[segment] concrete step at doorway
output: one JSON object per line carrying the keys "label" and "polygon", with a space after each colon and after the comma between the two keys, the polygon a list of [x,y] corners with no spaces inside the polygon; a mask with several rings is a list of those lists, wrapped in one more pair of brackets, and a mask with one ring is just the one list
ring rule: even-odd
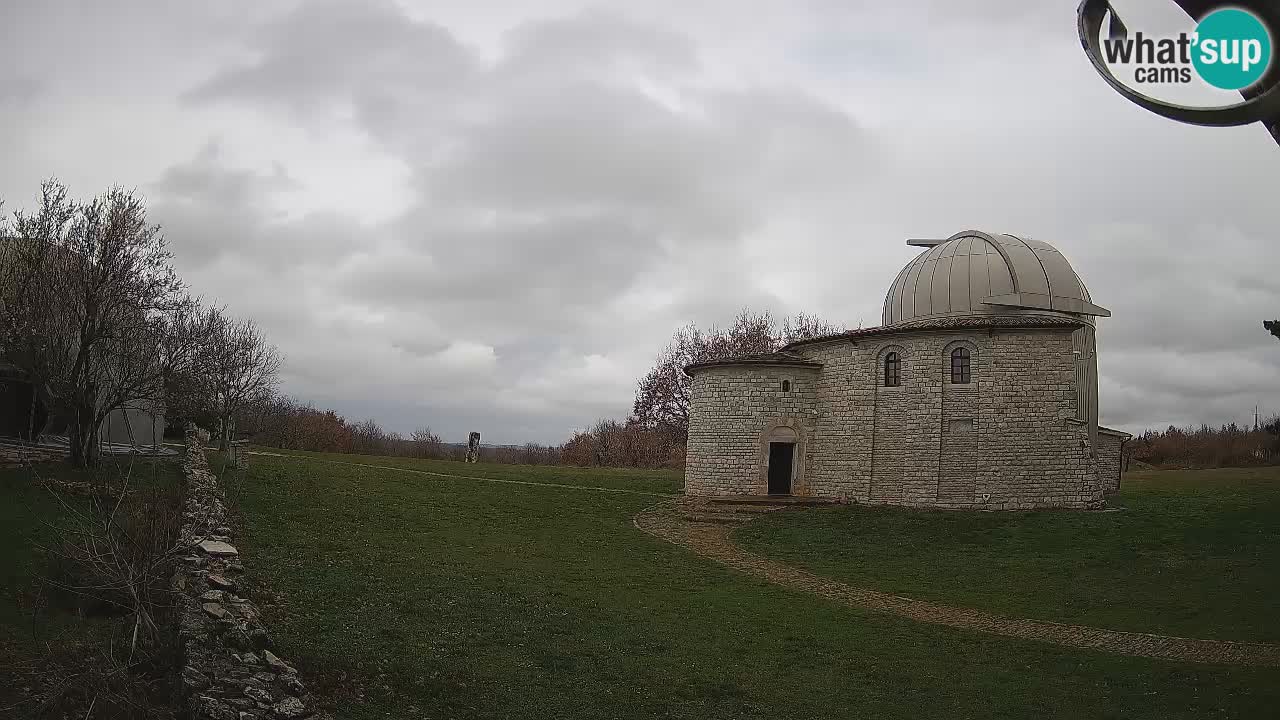
{"label": "concrete step at doorway", "polygon": [[706,502],[712,505],[727,506],[763,506],[776,508],[791,507],[808,507],[827,506],[837,504],[835,500],[823,498],[781,495],[744,495],[742,496],[720,496],[706,498]]}
{"label": "concrete step at doorway", "polygon": [[746,523],[758,516],[744,514],[686,511],[683,515],[683,519],[688,522],[697,523],[731,525],[738,525]]}

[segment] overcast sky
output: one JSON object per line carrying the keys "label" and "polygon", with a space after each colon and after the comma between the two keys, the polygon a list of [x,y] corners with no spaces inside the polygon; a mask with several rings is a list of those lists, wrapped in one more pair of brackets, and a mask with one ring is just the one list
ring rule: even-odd
{"label": "overcast sky", "polygon": [[[677,326],[725,324],[742,305],[783,314],[804,310],[853,327],[879,324],[883,297],[898,270],[918,252],[903,241],[975,228],[1039,237],[1062,249],[1110,317],[1099,324],[1102,422],[1129,430],[1183,423],[1252,422],[1253,408],[1280,412],[1280,346],[1260,323],[1280,315],[1280,150],[1261,128],[1209,129],[1178,125],[1128,104],[1094,75],[1075,38],[1075,2],[925,0],[877,4],[847,0],[578,2],[572,0],[227,2],[17,0],[0,28],[0,190],[8,211],[32,205],[41,179],[56,175],[83,197],[118,183],[144,192],[194,292],[259,321],[288,357],[282,386],[294,396],[404,432],[428,423],[450,441],[475,428],[490,442],[557,442],[597,418],[627,414],[635,383]],[[1127,21],[1170,22],[1166,0],[1129,0]]]}

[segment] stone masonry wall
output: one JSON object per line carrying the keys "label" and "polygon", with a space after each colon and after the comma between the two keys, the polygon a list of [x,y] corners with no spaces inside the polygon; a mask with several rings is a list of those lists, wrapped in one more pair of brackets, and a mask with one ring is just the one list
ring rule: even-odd
{"label": "stone masonry wall", "polygon": [[[765,494],[767,490],[761,435],[781,423],[795,430],[800,439],[798,453],[812,428],[817,372],[813,369],[770,366],[723,366],[704,369],[696,374],[693,383],[685,480],[686,494],[693,495]],[[802,480],[792,487],[795,494],[806,494]],[[781,391],[782,380],[790,381],[790,392]],[[796,458],[795,463],[802,463],[804,458]]]}
{"label": "stone masonry wall", "polygon": [[[929,352],[933,344],[922,338],[903,337],[846,348],[848,360],[865,366],[873,393],[870,480],[867,495],[853,497],[859,501],[905,504],[930,503],[936,495],[940,455],[938,450],[941,417],[942,389],[937,370]],[[901,361],[900,386],[884,387],[882,362],[889,352],[897,352]],[[824,449],[815,445],[818,466],[829,466]]]}
{"label": "stone masonry wall", "polygon": [[187,447],[184,467],[187,483],[181,541],[192,549],[173,576],[172,585],[179,602],[180,633],[183,655],[181,702],[189,720],[294,720],[320,717],[296,670],[272,652],[273,643],[253,602],[240,595],[243,570],[218,482],[206,462],[203,446],[208,434],[191,428],[187,432]]}
{"label": "stone masonry wall", "polygon": [[1111,431],[1099,431],[1098,438],[1098,476],[1104,493],[1110,494],[1118,491],[1120,487],[1122,455],[1122,443],[1124,436]]}
{"label": "stone masonry wall", "polygon": [[[1044,507],[1098,507],[1103,501],[1098,469],[1087,448],[1087,429],[1074,420],[1077,412],[1076,373],[1070,329],[1001,329],[994,331],[913,331],[805,346],[794,351],[824,365],[805,386],[815,388],[805,423],[803,476],[795,482],[794,493],[867,503],[956,508],[1021,509]],[[775,419],[776,409],[760,405],[761,394],[778,375],[777,368],[707,368],[695,375],[686,483],[689,495],[761,493],[761,434]],[[950,351],[961,345],[971,352],[972,383],[950,383]],[[901,387],[883,387],[883,357],[892,350],[901,357]]]}
{"label": "stone masonry wall", "polygon": [[[941,363],[942,412],[939,427],[939,461],[936,500],[944,504],[960,504],[974,502],[979,470],[984,464],[981,441],[990,417],[983,417],[984,386],[981,380],[989,375],[988,355],[992,350],[991,338],[978,337],[950,340],[938,354],[934,342],[934,351]],[[950,352],[957,347],[964,347],[970,350],[972,382],[968,384],[951,383]]]}
{"label": "stone masonry wall", "polygon": [[978,475],[975,502],[1013,509],[1036,507],[1096,507],[1102,504],[1102,491],[1097,479],[1096,464],[1087,445],[1088,429],[1075,422],[1077,411],[1076,373],[1071,334],[1052,331],[999,332],[992,336],[988,383],[984,383],[981,410],[987,430],[979,438],[983,465]]}

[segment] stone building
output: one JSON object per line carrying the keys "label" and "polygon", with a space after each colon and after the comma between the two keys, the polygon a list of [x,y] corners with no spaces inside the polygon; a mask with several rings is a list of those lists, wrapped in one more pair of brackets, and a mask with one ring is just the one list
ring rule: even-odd
{"label": "stone building", "polygon": [[774,353],[693,364],[684,370],[693,378],[685,484],[688,496],[784,494],[838,499],[859,503],[978,509],[1097,508],[1118,485],[1124,433],[1099,427],[1095,319],[1111,314],[1096,304],[1064,256],[1048,243],[1006,235],[966,230],[946,240],[908,241],[926,248],[897,275],[884,301],[883,325],[791,343]]}

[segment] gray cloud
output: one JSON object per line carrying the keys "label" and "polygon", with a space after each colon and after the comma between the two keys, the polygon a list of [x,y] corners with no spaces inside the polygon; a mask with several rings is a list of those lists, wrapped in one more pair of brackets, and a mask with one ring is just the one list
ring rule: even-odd
{"label": "gray cloud", "polygon": [[[768,87],[742,90],[691,87],[687,82],[698,70],[693,46],[680,34],[602,12],[587,12],[545,22],[523,23],[507,33],[507,51],[489,63],[475,55],[451,67],[466,67],[466,80],[442,95],[439,84],[386,96],[380,109],[401,121],[391,123],[356,114],[355,122],[411,168],[416,197],[403,215],[372,230],[375,237],[337,262],[326,283],[335,298],[387,328],[384,336],[367,340],[409,363],[424,362],[451,347],[491,348],[492,365],[466,382],[495,413],[557,418],[536,439],[552,440],[598,415],[626,413],[631,384],[674,327],[698,316],[692,308],[709,301],[720,321],[745,301],[778,299],[751,286],[735,258],[744,239],[779,209],[802,210],[830,200],[831,188],[860,182],[874,153],[850,117],[830,104],[799,92]],[[308,80],[312,55],[348,68],[362,66],[359,47],[316,42],[332,32],[324,24],[350,22],[349,9],[326,5],[304,10],[309,17],[251,65],[216,75],[191,98],[204,104],[249,101],[295,114],[300,107],[331,114],[312,123],[340,122],[343,108],[367,106],[365,82],[326,83],[319,91]],[[381,63],[409,64],[419,49],[392,42],[381,46]],[[431,395],[434,406],[458,408],[457,387]],[[423,124],[403,122],[430,99],[433,111]],[[456,49],[462,44],[433,32],[429,40]],[[449,379],[422,377],[411,381],[420,387]],[[296,91],[289,71],[303,67]],[[433,367],[437,377],[459,368]],[[384,23],[388,8],[372,11]],[[655,288],[674,276],[680,283]]]}
{"label": "gray cloud", "polygon": [[270,203],[274,195],[299,189],[302,185],[277,163],[268,173],[226,166],[217,143],[209,143],[191,160],[170,167],[149,188],[154,216],[162,220],[164,233],[186,269],[194,269],[223,259],[248,261],[273,271],[296,271],[307,265],[323,265],[329,270],[333,261],[368,244],[368,229],[339,212],[319,211],[294,219]]}
{"label": "gray cloud", "polygon": [[[1067,254],[1099,302],[1116,313],[1100,325],[1103,421],[1126,427],[1245,419],[1255,403],[1280,411],[1280,346],[1260,329],[1260,320],[1280,313],[1280,287],[1269,239],[1280,213],[1269,196],[1276,152],[1260,129],[1209,130],[1179,126],[1127,105],[1094,76],[1077,47],[1071,10],[1013,2],[896,4],[766,3],[746,15],[738,4],[661,2],[624,11],[566,2],[538,14],[521,6],[327,2],[264,4],[239,23],[213,8],[191,16],[134,2],[116,16],[81,21],[56,5],[31,15],[22,47],[93,35],[90,21],[148,28],[168,39],[58,59],[66,73],[35,74],[26,58],[6,65],[16,80],[0,88],[0,115],[19,131],[0,143],[16,161],[0,173],[0,190],[30,192],[43,173],[119,182],[144,188],[193,288],[261,321],[287,354],[286,390],[356,417],[372,415],[403,431],[428,422],[454,439],[477,427],[496,442],[555,441],[599,416],[626,413],[634,380],[678,325],[724,323],[744,304],[781,313],[804,310],[852,325],[877,325],[884,291],[913,253],[901,240],[973,227],[1026,234],[1053,242]],[[131,70],[147,83],[114,85],[111,94],[86,93],[90,74],[113,78]],[[116,118],[108,144],[86,111]]]}
{"label": "gray cloud", "polygon": [[[381,0],[365,3],[325,0],[303,4],[262,26],[249,43],[260,59],[246,66],[222,72],[185,96],[190,100],[229,97],[285,106],[300,115],[323,111],[342,111],[353,109],[374,116],[377,110],[401,97],[420,97],[453,91],[466,82],[473,67],[472,57],[445,28],[429,23],[411,22],[395,4]],[[337,99],[351,106],[329,107]]]}

